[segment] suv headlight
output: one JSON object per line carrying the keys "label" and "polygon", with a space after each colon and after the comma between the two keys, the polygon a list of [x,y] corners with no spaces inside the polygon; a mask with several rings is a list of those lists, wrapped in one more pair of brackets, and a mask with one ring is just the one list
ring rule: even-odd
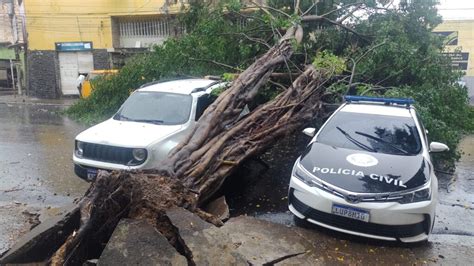
{"label": "suv headlight", "polygon": [[299,160],[298,160],[295,165],[292,171],[292,175],[294,176],[305,183],[306,184],[312,187],[317,187],[322,185],[316,179],[312,177],[312,174],[301,165]]}
{"label": "suv headlight", "polygon": [[75,148],[75,152],[77,157],[81,158],[83,157],[84,147],[84,143],[80,141],[78,141],[76,140]]}
{"label": "suv headlight", "polygon": [[426,185],[419,189],[418,190],[406,193],[399,194],[395,196],[389,196],[397,198],[397,202],[404,204],[419,202],[423,201],[427,201],[431,199],[431,182],[428,182]]}
{"label": "suv headlight", "polygon": [[132,154],[135,161],[140,163],[145,161],[147,157],[147,150],[142,148],[136,148],[132,150]]}

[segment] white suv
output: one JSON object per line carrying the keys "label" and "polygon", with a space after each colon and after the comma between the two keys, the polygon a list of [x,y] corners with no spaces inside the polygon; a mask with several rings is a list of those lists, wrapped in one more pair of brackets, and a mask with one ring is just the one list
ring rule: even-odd
{"label": "white suv", "polygon": [[132,94],[113,117],[84,131],[76,136],[73,158],[75,173],[80,177],[89,181],[95,180],[98,170],[123,170],[150,169],[156,167],[162,159],[166,157],[169,151],[179,143],[193,127],[206,108],[213,102],[212,90],[225,85],[222,81],[204,79],[186,79],[173,81],[146,84]]}
{"label": "white suv", "polygon": [[441,143],[433,142],[429,144],[425,130],[410,99],[390,99],[354,96],[346,96],[346,102],[329,118],[316,135],[314,128],[304,129],[306,134],[314,137],[302,155],[297,159],[292,172],[289,193],[289,209],[295,216],[297,222],[305,221],[337,231],[382,240],[398,240],[404,242],[417,242],[426,240],[433,227],[437,200],[437,180],[430,157],[430,152],[439,152],[448,150],[447,146]]}

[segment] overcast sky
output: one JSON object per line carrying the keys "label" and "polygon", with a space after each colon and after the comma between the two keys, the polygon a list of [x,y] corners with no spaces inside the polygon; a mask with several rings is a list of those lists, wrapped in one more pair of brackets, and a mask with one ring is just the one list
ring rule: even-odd
{"label": "overcast sky", "polygon": [[440,15],[444,17],[442,18],[448,20],[457,19],[474,19],[474,0],[440,0],[440,4],[438,7]]}

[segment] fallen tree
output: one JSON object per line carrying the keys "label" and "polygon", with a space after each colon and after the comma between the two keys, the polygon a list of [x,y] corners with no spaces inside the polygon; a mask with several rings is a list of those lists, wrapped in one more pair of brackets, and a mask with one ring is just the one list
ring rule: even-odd
{"label": "fallen tree", "polygon": [[101,230],[109,230],[123,217],[145,219],[171,240],[175,237],[166,219],[165,210],[175,206],[183,207],[198,214],[202,218],[215,224],[220,224],[219,220],[199,209],[221,186],[225,180],[245,159],[259,154],[280,138],[294,131],[309,122],[321,108],[324,95],[324,85],[333,72],[329,69],[318,69],[310,65],[291,85],[288,89],[269,102],[258,107],[247,116],[239,120],[239,115],[246,104],[250,103],[257,93],[259,88],[266,83],[275,68],[289,59],[293,52],[293,41],[300,42],[294,36],[301,36],[302,27],[297,25],[290,28],[282,39],[264,55],[242,73],[232,83],[205,112],[194,129],[184,141],[174,149],[159,168],[151,171],[133,173],[125,172],[101,173],[80,202],[81,226],[52,257],[52,264],[56,265],[63,264],[81,242]]}
{"label": "fallen tree", "polygon": [[[322,110],[325,99],[330,93],[325,89],[329,86],[343,85],[343,90],[351,86],[354,78],[357,62],[368,53],[377,48],[382,47],[383,43],[375,45],[363,53],[359,59],[354,61],[351,74],[344,77],[338,77],[339,83],[331,79],[339,71],[327,64],[300,64],[298,73],[293,69],[288,69],[290,73],[299,75],[289,86],[273,99],[259,106],[245,117],[240,118],[241,112],[246,105],[252,102],[262,87],[267,83],[274,72],[288,65],[293,54],[296,45],[301,42],[303,34],[302,22],[324,21],[340,27],[351,34],[358,34],[350,27],[330,18],[339,9],[347,10],[347,15],[353,14],[357,8],[364,7],[358,3],[340,7],[322,15],[307,15],[299,9],[299,1],[295,1],[294,15],[301,14],[297,19],[291,18],[293,25],[289,27],[279,41],[244,70],[206,111],[201,117],[197,125],[184,141],[177,146],[159,168],[141,172],[101,172],[79,203],[80,225],[53,254],[49,260],[54,265],[68,264],[81,256],[81,252],[91,244],[97,246],[105,242],[121,218],[143,219],[156,228],[173,244],[177,244],[177,236],[166,215],[167,210],[174,207],[182,207],[197,214],[203,219],[218,225],[222,222],[200,208],[216,193],[230,174],[248,158],[258,155],[285,135],[290,134],[310,121],[316,114]],[[280,12],[264,6],[256,6],[266,12]],[[278,35],[280,28],[275,30]]]}

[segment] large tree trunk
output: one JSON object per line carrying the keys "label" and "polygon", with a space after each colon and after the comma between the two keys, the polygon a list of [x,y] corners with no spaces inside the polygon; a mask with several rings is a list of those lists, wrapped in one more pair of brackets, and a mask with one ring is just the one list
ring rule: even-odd
{"label": "large tree trunk", "polygon": [[125,172],[101,173],[80,202],[81,214],[81,226],[52,257],[52,263],[57,265],[65,263],[72,251],[92,237],[96,237],[104,232],[110,232],[122,217],[145,219],[173,242],[175,237],[165,213],[167,209],[176,206],[183,207],[198,214],[202,218],[219,225],[219,220],[200,210],[200,206],[218,190],[229,175],[246,159],[259,154],[269,147],[280,138],[293,132],[309,122],[321,108],[321,98],[324,93],[324,85],[330,73],[310,66],[296,79],[288,89],[269,102],[258,107],[245,117],[239,120],[239,115],[246,104],[250,103],[256,95],[259,88],[267,82],[274,69],[289,59],[293,52],[292,44],[294,34],[302,28],[296,27],[290,29],[283,39],[255,62],[232,83],[205,112],[191,134],[171,152],[169,158],[156,170],[135,173]]}

